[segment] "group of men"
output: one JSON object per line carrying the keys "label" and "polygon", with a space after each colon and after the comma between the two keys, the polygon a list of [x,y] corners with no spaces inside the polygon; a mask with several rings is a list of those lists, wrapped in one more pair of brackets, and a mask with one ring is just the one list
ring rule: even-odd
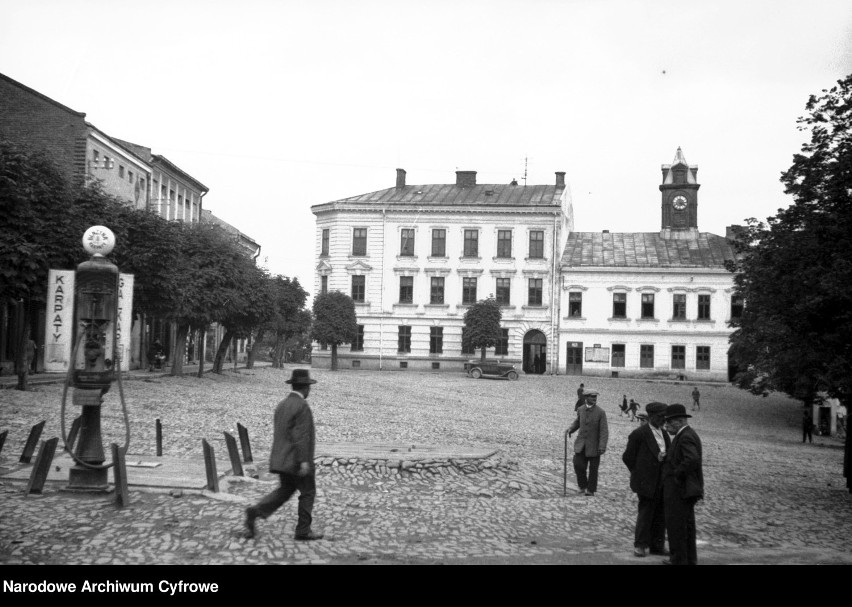
{"label": "group of men", "polygon": [[[634,541],[634,555],[638,557],[654,554],[669,556],[663,563],[675,565],[697,565],[696,530],[694,508],[697,501],[703,497],[702,445],[697,433],[688,424],[689,415],[684,405],[653,402],[645,406],[647,421],[630,433],[622,459],[630,472],[630,487],[639,499]],[[600,457],[606,452],[609,436],[606,414],[597,404],[598,392],[584,388],[581,383],[575,417],[568,430],[569,437],[576,432],[573,461],[579,492],[591,498],[597,490]],[[664,548],[667,533],[669,552]]]}

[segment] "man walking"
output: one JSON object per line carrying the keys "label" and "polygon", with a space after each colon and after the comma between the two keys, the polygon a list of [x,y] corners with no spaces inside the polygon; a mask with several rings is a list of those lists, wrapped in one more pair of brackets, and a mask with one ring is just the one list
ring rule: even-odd
{"label": "man walking", "polygon": [[813,417],[811,412],[809,408],[806,408],[803,413],[803,437],[802,442],[805,443],[807,439],[811,444],[813,441],[813,432],[814,426]]}
{"label": "man walking", "polygon": [[700,392],[695,385],[691,394],[693,401],[693,411],[700,410]]}
{"label": "man walking", "polygon": [[643,557],[648,554],[665,555],[665,525],[663,495],[662,464],[670,444],[669,436],[663,429],[665,419],[666,403],[652,402],[645,407],[649,421],[630,433],[622,459],[630,472],[630,489],[638,495],[638,513],[635,527],[634,548],[634,556]]}
{"label": "man walking", "polygon": [[665,428],[673,437],[663,463],[663,486],[665,519],[671,557],[664,564],[681,565],[697,565],[696,529],[694,509],[695,503],[703,497],[702,449],[701,442],[697,434],[688,424],[689,417],[683,404],[670,404],[665,411]]}
{"label": "man walking", "polygon": [[270,456],[269,472],[279,473],[280,486],[264,497],[256,504],[246,509],[245,538],[253,538],[256,534],[255,522],[258,517],[265,519],[286,502],[298,489],[298,520],[295,530],[295,540],[322,540],[323,534],[311,531],[313,505],[316,493],[314,468],[315,432],[312,412],[306,401],[312,385],[317,381],[310,378],[308,369],[294,369],[290,379],[285,382],[292,385],[292,392],[278,404],[274,414],[273,444]]}
{"label": "man walking", "polygon": [[585,496],[594,496],[597,489],[598,471],[601,456],[606,451],[608,440],[608,428],[606,415],[602,408],[597,406],[597,399],[598,393],[594,391],[587,391],[584,395],[584,404],[579,408],[578,413],[568,431],[569,438],[574,432],[578,432],[574,445],[573,463],[579,489]]}

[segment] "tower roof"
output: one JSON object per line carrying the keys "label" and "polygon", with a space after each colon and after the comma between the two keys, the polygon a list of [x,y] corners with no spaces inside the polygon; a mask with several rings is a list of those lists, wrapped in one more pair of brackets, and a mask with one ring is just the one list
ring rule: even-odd
{"label": "tower roof", "polygon": [[687,168],[686,175],[686,184],[697,184],[697,175],[698,165],[689,165],[686,160],[681,147],[678,147],[672,164],[666,164],[662,165],[663,176],[663,185],[675,183],[674,172],[674,167],[682,166]]}

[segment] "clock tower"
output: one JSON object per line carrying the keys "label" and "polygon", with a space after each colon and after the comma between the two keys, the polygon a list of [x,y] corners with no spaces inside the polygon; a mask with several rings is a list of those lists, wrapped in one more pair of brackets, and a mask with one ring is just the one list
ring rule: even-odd
{"label": "clock tower", "polygon": [[690,232],[697,232],[697,192],[700,186],[697,182],[697,165],[688,165],[680,146],[671,165],[662,164],[662,174],[663,180],[659,188],[661,192],[661,228],[664,235],[668,234]]}

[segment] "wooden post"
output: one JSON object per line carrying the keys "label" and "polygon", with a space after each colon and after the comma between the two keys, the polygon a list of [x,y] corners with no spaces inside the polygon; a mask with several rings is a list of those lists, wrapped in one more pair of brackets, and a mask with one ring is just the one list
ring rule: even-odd
{"label": "wooden post", "polygon": [[26,464],[30,462],[46,422],[42,421],[32,427],[23,452],[18,462]]}
{"label": "wooden post", "polygon": [[47,478],[59,439],[55,437],[47,441],[42,441],[40,447],[29,481],[26,488],[26,495],[33,493],[41,493],[45,482]]}
{"label": "wooden post", "polygon": [[2,449],[4,445],[8,432],[8,430],[4,430],[0,435],[0,452],[2,452]]}
{"label": "wooden post", "polygon": [[77,416],[73,421],[69,431],[68,438],[66,446],[69,451],[73,452],[74,447],[79,431],[82,419],[82,416]]}
{"label": "wooden post", "polygon": [[202,441],[207,481],[206,489],[212,492],[219,492],[218,480],[218,476],[216,468],[216,463],[213,449],[204,438]]}
{"label": "wooden post", "polygon": [[119,508],[129,506],[130,500],[127,479],[125,456],[120,447],[115,443],[111,443],[111,447],[114,473],[114,482],[116,494],[115,504]]}
{"label": "wooden post", "polygon": [[161,421],[158,417],[156,420],[156,452],[157,456],[162,456],[162,426]]}
{"label": "wooden post", "polygon": [[243,461],[246,463],[253,463],[253,459],[247,429],[239,423],[237,425],[241,446],[243,453]]}
{"label": "wooden post", "polygon": [[236,476],[244,476],[239,453],[234,437],[227,432],[224,432],[225,439],[232,467],[232,474]]}

